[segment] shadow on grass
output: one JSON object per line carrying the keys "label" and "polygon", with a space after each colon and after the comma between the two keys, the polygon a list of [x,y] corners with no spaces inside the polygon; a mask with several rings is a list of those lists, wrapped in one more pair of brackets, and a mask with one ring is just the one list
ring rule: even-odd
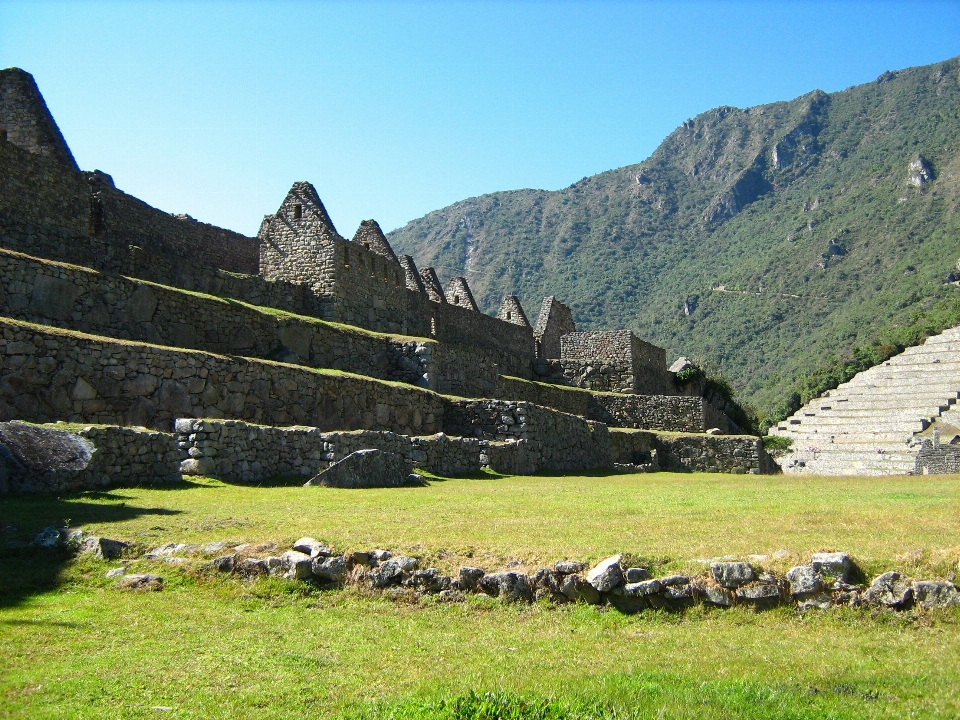
{"label": "shadow on grass", "polygon": [[[54,590],[61,585],[64,565],[72,558],[71,553],[64,549],[44,549],[33,547],[30,542],[44,527],[81,527],[86,525],[119,522],[147,515],[178,515],[182,511],[156,507],[140,507],[129,505],[122,501],[129,496],[95,491],[62,496],[40,495],[13,495],[0,498],[0,526],[4,527],[0,551],[0,608],[12,607],[22,603],[34,595]],[[122,500],[116,503],[103,504],[102,500]]]}

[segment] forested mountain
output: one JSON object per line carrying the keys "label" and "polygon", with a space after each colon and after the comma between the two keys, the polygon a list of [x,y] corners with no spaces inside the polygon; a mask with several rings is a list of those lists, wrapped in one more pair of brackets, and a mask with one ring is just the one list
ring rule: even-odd
{"label": "forested mountain", "polygon": [[413,221],[388,236],[397,251],[414,255],[420,266],[435,265],[442,279],[465,273],[483,310],[494,312],[504,294],[517,293],[533,317],[542,296],[553,293],[572,307],[580,329],[628,328],[668,349],[668,359],[684,353],[724,373],[743,399],[767,417],[784,414],[795,393],[807,396],[851,370],[874,363],[926,333],[960,322],[960,288],[950,283],[960,252],[960,61],[953,59],[935,65],[885,73],[873,82],[830,94],[816,90],[791,101],[743,109],[720,106],[681,124],[646,161],[589,177],[559,191],[519,190],[467,199]]}

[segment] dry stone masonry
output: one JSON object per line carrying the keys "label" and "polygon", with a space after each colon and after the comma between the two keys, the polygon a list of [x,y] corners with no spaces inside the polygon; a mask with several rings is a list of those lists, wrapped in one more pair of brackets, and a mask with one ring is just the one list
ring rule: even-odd
{"label": "dry stone masonry", "polygon": [[[122,453],[153,457],[152,463],[107,463],[116,482],[133,482],[132,471],[152,480],[199,473],[251,484],[286,475],[308,479],[356,451],[373,450],[443,476],[477,473],[484,465],[501,472],[582,471],[638,465],[615,458],[608,426],[702,433],[731,430],[723,415],[702,397],[679,397],[662,351],[627,331],[578,333],[571,310],[553,296],[544,299],[533,328],[517,296],[505,297],[496,317],[480,313],[466,277],[456,275],[443,287],[433,267],[418,268],[412,256],[396,255],[377,222],[365,219],[350,240],[340,235],[312,184],[295,181],[277,211],[266,216],[255,239],[158,210],[120,191],[106,172],[81,172],[29,73],[9,68],[0,76],[0,421],[56,422],[145,429],[104,435],[89,467]],[[765,467],[757,453],[751,455],[739,440],[721,438],[659,445],[661,465],[727,471]],[[62,487],[59,480],[20,480],[6,488]],[[84,470],[98,484],[111,474]]]}
{"label": "dry stone masonry", "polygon": [[911,578],[895,570],[880,574],[867,583],[849,554],[838,552],[813,554],[809,562],[780,574],[747,561],[714,561],[701,573],[654,576],[651,567],[627,566],[621,553],[592,564],[566,559],[529,572],[517,569],[488,572],[482,567],[462,566],[450,575],[435,567],[422,567],[420,559],[381,549],[367,549],[342,552],[311,537],[301,537],[287,551],[272,545],[212,543],[204,546],[169,543],[140,554],[134,545],[113,539],[87,536],[83,530],[47,527],[30,544],[41,551],[62,548],[90,555],[106,563],[125,556],[138,572],[130,572],[130,564],[106,570],[107,577],[117,578],[117,590],[163,590],[163,576],[155,574],[164,564],[168,570],[181,566],[217,574],[232,574],[246,581],[269,575],[309,583],[323,591],[356,584],[371,591],[414,600],[431,595],[448,602],[462,602],[467,595],[479,595],[509,603],[543,601],[559,604],[576,603],[608,607],[629,614],[653,610],[681,612],[698,604],[719,609],[741,606],[760,611],[786,605],[803,612],[828,610],[833,607],[863,608],[875,611],[928,613],[960,606],[960,589],[950,580]]}
{"label": "dry stone masonry", "polygon": [[954,408],[960,398],[960,363],[956,360],[960,346],[960,328],[952,328],[856,376],[851,380],[811,401],[789,418],[770,430],[770,434],[790,439],[793,447],[777,461],[785,473],[880,475],[956,472],[957,458],[954,445],[957,441],[960,416]]}

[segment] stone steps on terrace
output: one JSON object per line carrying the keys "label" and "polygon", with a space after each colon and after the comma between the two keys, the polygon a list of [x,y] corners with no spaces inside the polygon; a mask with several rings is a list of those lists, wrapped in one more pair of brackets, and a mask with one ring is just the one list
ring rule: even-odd
{"label": "stone steps on terrace", "polygon": [[874,405],[864,408],[835,410],[828,408],[816,413],[804,414],[800,419],[802,424],[806,424],[812,420],[832,420],[836,422],[856,422],[860,419],[873,417],[878,410],[883,410],[892,418],[906,419],[916,417],[916,413],[920,413],[922,417],[933,417],[954,406],[946,403],[941,405],[925,405],[912,408],[905,408],[900,404]]}
{"label": "stone steps on terrace", "polygon": [[954,328],[865,371],[809,403],[771,430],[770,434],[791,438],[794,444],[791,452],[779,460],[785,472],[880,475],[912,473],[918,448],[909,441],[944,413],[954,413],[960,394],[960,328]]}

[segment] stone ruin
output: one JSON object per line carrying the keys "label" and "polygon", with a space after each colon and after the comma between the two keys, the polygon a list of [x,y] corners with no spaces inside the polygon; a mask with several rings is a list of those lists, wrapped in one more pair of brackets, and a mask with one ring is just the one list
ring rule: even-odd
{"label": "stone ruin", "polygon": [[480,312],[466,278],[457,276],[443,286],[435,270],[396,253],[375,220],[364,220],[350,240],[339,234],[312,184],[294,182],[277,211],[265,217],[255,238],[157,210],[118,189],[106,172],[81,172],[30,74],[12,67],[0,73],[0,421],[67,422],[87,427],[78,433],[96,446],[85,469],[45,473],[46,483],[24,479],[22,461],[12,458],[9,489],[90,487],[130,480],[168,482],[184,473],[203,472],[251,483],[286,474],[310,478],[351,452],[373,449],[402,456],[412,467],[453,474],[478,472],[483,465],[504,472],[677,469],[757,473],[771,469],[758,437],[730,435],[739,429],[705,399],[678,394],[663,351],[628,331],[578,332],[570,309],[554,297],[544,298],[533,327],[517,296],[506,296],[495,317]]}

